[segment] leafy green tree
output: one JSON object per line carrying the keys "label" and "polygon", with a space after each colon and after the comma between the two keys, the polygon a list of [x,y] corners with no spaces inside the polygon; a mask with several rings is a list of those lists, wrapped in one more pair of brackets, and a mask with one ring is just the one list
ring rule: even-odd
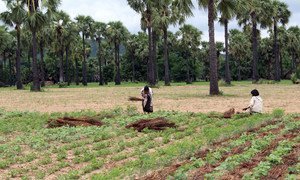
{"label": "leafy green tree", "polygon": [[103,53],[101,51],[101,46],[102,40],[104,40],[106,33],[106,24],[101,22],[95,22],[93,25],[92,32],[93,30],[93,36],[97,42],[98,44],[98,57],[99,75],[99,85],[104,85],[102,69],[102,63]]}
{"label": "leafy green tree", "polygon": [[14,27],[17,33],[16,35],[17,37],[16,59],[16,83],[17,89],[23,89],[23,85],[21,79],[21,42],[20,38],[21,32],[21,27],[24,23],[26,15],[26,12],[24,8],[24,5],[21,0],[5,0],[5,1],[7,5],[7,11],[1,13],[0,16],[4,23],[10,26]]}
{"label": "leafy green tree", "polygon": [[275,81],[280,81],[281,74],[280,71],[280,58],[278,42],[278,22],[279,22],[283,25],[287,24],[291,15],[291,13],[288,9],[288,7],[286,3],[278,1],[279,0],[272,0],[272,14],[270,17],[272,18],[272,22],[274,35],[274,47],[275,65],[275,73],[274,78],[275,76]]}
{"label": "leafy green tree", "polygon": [[299,62],[297,62],[297,58],[298,60],[300,56],[300,45],[299,47],[300,41],[300,28],[297,26],[292,26],[288,28],[286,34],[285,39],[286,45],[285,43],[288,52],[290,55],[292,60],[291,67],[291,72],[295,73],[298,66]]}
{"label": "leafy green tree", "polygon": [[263,29],[264,28],[268,25],[268,12],[270,12],[270,1],[268,0],[260,1],[262,0],[249,0],[247,1],[238,1],[237,17],[239,25],[244,25],[244,27],[251,25],[252,29],[252,36],[251,40],[252,44],[252,78],[253,82],[257,82],[259,80],[258,67],[258,32],[259,34],[258,27],[257,29],[259,23]]}
{"label": "leafy green tree", "polygon": [[128,3],[131,8],[136,11],[136,12],[141,14],[141,25],[142,29],[147,29],[148,33],[148,49],[149,49],[148,53],[149,53],[147,65],[147,80],[149,84],[149,85],[153,86],[156,84],[155,77],[154,60],[154,56],[153,52],[154,48],[153,41],[153,9],[154,5],[152,4],[156,1],[152,0],[147,1],[143,0],[127,0]]}
{"label": "leafy green tree", "polygon": [[120,45],[123,41],[124,43],[129,35],[129,34],[128,30],[123,26],[122,22],[118,21],[116,22],[109,22],[108,25],[107,31],[109,42],[114,45],[115,63],[115,73],[116,71],[115,79],[115,83],[116,85],[120,85],[121,84],[120,67]]}
{"label": "leafy green tree", "polygon": [[60,58],[59,65],[59,82],[62,83],[65,81],[64,70],[64,54],[65,50],[64,35],[66,32],[65,28],[70,22],[70,18],[68,14],[62,11],[59,11],[56,16],[55,19],[54,23],[57,40],[57,41],[59,45],[59,53],[58,53]]}
{"label": "leafy green tree", "polygon": [[191,0],[163,0],[159,1],[155,1],[154,7],[153,10],[153,20],[154,26],[156,26],[163,31],[164,47],[163,45],[164,50],[163,54],[164,60],[164,77],[165,85],[168,86],[170,85],[170,79],[168,49],[168,27],[172,24],[174,25],[178,23],[182,24],[185,20],[185,18],[192,15],[192,13],[191,9],[193,8],[193,4]]}
{"label": "leafy green tree", "polygon": [[247,57],[249,53],[250,47],[251,49],[251,44],[248,37],[247,37],[246,33],[241,32],[235,29],[231,30],[230,29],[229,44],[229,51],[233,58],[234,59],[236,60],[237,68],[237,78],[240,82],[242,79],[242,62],[247,60]]}
{"label": "leafy green tree", "polygon": [[229,22],[235,15],[237,8],[236,6],[238,5],[237,0],[222,0],[218,1],[217,9],[221,14],[219,21],[223,26],[224,24],[225,43],[225,81],[227,84],[231,84],[231,79],[229,63],[228,50],[228,41],[229,39],[228,34],[229,36],[228,29],[228,24]]}
{"label": "leafy green tree", "polygon": [[[12,35],[8,32],[6,27],[2,26],[0,26],[0,53],[2,56],[2,58],[0,62],[0,86],[3,86],[7,81],[7,76],[5,72],[5,68],[8,55],[12,52],[14,44],[14,39]],[[8,84],[12,85],[11,84],[12,76],[11,68],[12,70],[10,61],[9,59],[9,65],[10,63],[9,70],[9,79]]]}
{"label": "leafy green tree", "polygon": [[33,53],[32,64],[33,84],[31,90],[34,91],[39,91],[41,90],[40,86],[40,82],[39,71],[37,61],[37,33],[46,23],[47,25],[47,20],[52,19],[53,13],[57,10],[57,6],[60,4],[60,0],[42,0],[44,1],[36,0],[22,0],[22,1],[27,7],[27,17],[26,15],[27,24],[31,32],[32,36],[32,51]]}
{"label": "leafy green tree", "polygon": [[198,29],[191,25],[183,25],[179,30],[176,34],[177,36],[179,45],[182,50],[183,50],[182,55],[183,57],[186,61],[186,83],[189,84],[192,82],[191,79],[191,60],[192,54],[198,51],[198,47],[200,46],[200,43],[202,32],[198,30]]}
{"label": "leafy green tree", "polygon": [[[65,32],[63,38],[64,43],[65,47],[66,63],[66,76],[65,78],[69,86],[71,82],[70,71],[70,64],[72,64],[72,61],[68,60],[70,59],[68,58],[73,56],[71,55],[75,53],[74,49],[78,46],[80,38],[78,33],[78,29],[75,23],[76,22],[71,21],[65,25]],[[73,61],[74,59],[74,55],[72,59]]]}
{"label": "leafy green tree", "polygon": [[86,38],[88,38],[89,37],[91,29],[91,26],[94,21],[90,16],[86,16],[80,15],[75,18],[77,21],[77,23],[81,32],[82,40],[82,45],[83,49],[82,50],[83,57],[82,74],[83,78],[82,82],[84,86],[87,86],[87,73],[86,54],[86,42],[85,44]]}

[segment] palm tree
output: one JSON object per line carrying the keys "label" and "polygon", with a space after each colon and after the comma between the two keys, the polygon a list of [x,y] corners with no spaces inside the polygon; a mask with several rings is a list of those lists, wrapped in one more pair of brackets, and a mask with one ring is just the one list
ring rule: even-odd
{"label": "palm tree", "polygon": [[114,45],[115,57],[115,66],[116,70],[115,81],[115,85],[119,85],[121,84],[120,65],[120,44],[126,40],[129,35],[129,33],[127,29],[123,26],[122,22],[118,21],[116,22],[109,22],[108,25],[107,32],[109,41]]}
{"label": "palm tree", "polygon": [[233,30],[230,30],[230,34],[229,41],[230,41],[229,46],[229,52],[232,57],[236,60],[237,68],[238,71],[237,72],[238,81],[240,81],[242,80],[241,73],[241,64],[243,60],[245,60],[249,53],[248,52],[251,47],[251,43],[249,41],[246,33],[245,32],[241,32],[235,29],[231,29]]}
{"label": "palm tree", "polygon": [[147,1],[143,0],[127,0],[128,3],[131,8],[136,11],[136,12],[141,14],[141,28],[148,31],[148,44],[149,54],[147,66],[147,80],[150,86],[154,86],[156,83],[155,78],[154,59],[153,49],[154,51],[153,40],[153,6],[154,0]]}
{"label": "palm tree", "polygon": [[[65,47],[66,61],[66,74],[65,78],[68,85],[69,86],[71,82],[70,74],[70,70],[69,65],[70,64],[69,59],[70,50],[77,46],[77,40],[79,37],[78,30],[76,25],[75,22],[70,21],[65,27],[65,31],[63,39]],[[74,52],[73,53],[74,55]]]}
{"label": "palm tree", "polygon": [[186,17],[193,15],[192,11],[190,10],[193,8],[193,4],[191,0],[163,0],[159,1],[155,1],[153,11],[153,24],[163,31],[164,46],[164,51],[163,55],[164,61],[164,69],[165,75],[164,77],[165,85],[168,86],[170,85],[169,61],[168,52],[168,29],[169,25],[173,24],[174,25],[178,23],[180,23],[180,24],[184,22]]}
{"label": "palm tree", "polygon": [[0,64],[0,83],[3,84],[5,83],[4,71],[4,67],[6,63],[7,52],[13,45],[13,38],[11,34],[7,31],[7,27],[3,26],[0,26],[0,53],[2,56],[2,58]]}
{"label": "palm tree", "polygon": [[264,1],[258,0],[250,0],[246,1],[237,1],[239,2],[237,6],[238,7],[237,12],[237,17],[239,25],[243,25],[242,24],[246,27],[246,26],[251,25],[252,27],[252,35],[251,39],[252,43],[252,81],[256,83],[259,79],[258,68],[258,34],[259,32],[257,28],[258,24],[260,24],[261,28],[265,28],[268,24],[268,13],[270,10],[270,4],[269,0]]}
{"label": "palm tree", "polygon": [[20,41],[21,27],[25,20],[26,14],[26,12],[24,8],[24,5],[21,0],[5,0],[7,5],[8,11],[3,12],[0,16],[4,23],[10,26],[13,26],[15,29],[17,33],[17,39],[16,58],[16,83],[17,89],[23,89],[23,87],[21,79],[21,62],[20,55],[21,45]]}
{"label": "palm tree", "polygon": [[278,1],[279,0],[273,0],[272,3],[272,20],[274,36],[274,47],[275,65],[275,73],[274,78],[275,76],[275,81],[280,81],[281,77],[280,69],[280,65],[279,50],[278,43],[278,22],[279,22],[283,25],[287,24],[290,16],[291,16],[291,12],[288,9],[288,7],[286,3]]}
{"label": "palm tree", "polygon": [[131,34],[127,40],[126,45],[127,49],[129,53],[129,57],[131,62],[132,68],[132,82],[136,82],[136,75],[135,70],[136,72],[135,68],[136,64],[136,53],[139,46],[139,42],[138,35],[132,34]]}
{"label": "palm tree", "polygon": [[[32,35],[32,49],[33,55],[32,66],[33,80],[33,84],[31,88],[32,91],[39,91],[41,90],[40,86],[39,73],[37,61],[37,33],[47,22],[47,20],[52,19],[52,14],[56,11],[57,7],[60,3],[60,0],[42,0],[44,1],[36,0],[22,0],[22,1],[27,7],[28,12],[26,17],[27,23]],[[43,11],[42,9],[41,7],[43,7]]]}
{"label": "palm tree", "polygon": [[216,50],[215,37],[214,24],[214,20],[216,16],[215,7],[216,3],[215,0],[198,0],[199,6],[202,7],[207,8],[208,10],[208,17],[209,37],[209,50],[210,70],[210,95],[217,95],[219,94],[218,79],[217,58],[217,54]]}
{"label": "palm tree", "polygon": [[236,12],[237,1],[235,0],[220,0],[218,3],[217,8],[220,13],[221,13],[221,17],[219,20],[219,21],[223,26],[224,24],[225,42],[225,81],[227,84],[231,84],[231,79],[229,63],[228,54],[228,39],[229,41],[228,26],[229,20],[233,18]]}
{"label": "palm tree", "polygon": [[106,33],[106,24],[101,22],[95,22],[93,25],[93,33],[92,33],[94,37],[98,43],[98,57],[99,73],[99,85],[103,85],[104,83],[103,79],[102,66],[102,56],[101,47],[101,43]]}
{"label": "palm tree", "polygon": [[65,27],[69,22],[70,24],[70,18],[68,14],[62,11],[59,11],[56,16],[55,19],[55,23],[54,21],[55,26],[55,30],[57,38],[57,39],[59,46],[59,55],[60,59],[59,64],[59,82],[62,83],[63,83],[65,79],[64,76],[64,48],[65,50],[64,45],[63,39],[65,32]]}
{"label": "palm tree", "polygon": [[202,32],[198,30],[198,29],[191,25],[183,25],[179,30],[176,34],[179,43],[179,47],[182,49],[183,53],[183,56],[186,61],[186,82],[187,84],[191,84],[191,69],[190,64],[191,64],[190,60],[194,52],[198,51],[198,47],[200,46],[200,43]]}
{"label": "palm tree", "polygon": [[83,51],[82,49],[83,55],[83,61],[82,70],[83,80],[82,82],[84,86],[87,86],[87,73],[86,56],[86,46],[85,41],[87,37],[88,39],[90,32],[91,28],[91,24],[95,21],[89,16],[84,16],[80,15],[75,18],[77,21],[80,31],[81,31],[82,39]]}
{"label": "palm tree", "polygon": [[291,57],[292,61],[291,66],[291,72],[295,73],[298,65],[297,60],[300,56],[300,48],[299,43],[300,45],[300,28],[297,26],[291,26],[287,31],[285,38],[286,46],[288,52]]}
{"label": "palm tree", "polygon": [[49,45],[53,40],[52,37],[52,30],[48,24],[47,26],[43,27],[37,34],[37,36],[39,43],[40,62],[40,71],[41,87],[44,87],[45,85],[45,65],[44,56],[45,46]]}

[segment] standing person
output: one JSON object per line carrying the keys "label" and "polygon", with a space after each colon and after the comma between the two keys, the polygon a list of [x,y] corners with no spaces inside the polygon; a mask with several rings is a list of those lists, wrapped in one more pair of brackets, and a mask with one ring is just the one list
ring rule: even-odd
{"label": "standing person", "polygon": [[152,92],[151,88],[150,88],[147,86],[145,86],[142,91],[141,93],[143,98],[142,105],[144,113],[146,112],[147,113],[152,113],[153,111],[153,107],[152,96],[153,92]]}
{"label": "standing person", "polygon": [[250,105],[247,107],[243,109],[245,111],[249,109],[250,114],[257,113],[262,113],[263,107],[263,101],[261,97],[260,98],[258,90],[255,89],[251,91],[252,97],[250,101]]}

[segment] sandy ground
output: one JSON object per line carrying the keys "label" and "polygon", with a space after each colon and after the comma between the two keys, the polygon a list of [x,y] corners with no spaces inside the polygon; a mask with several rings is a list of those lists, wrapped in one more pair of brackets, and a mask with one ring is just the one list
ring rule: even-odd
{"label": "sandy ground", "polygon": [[[249,84],[247,85],[237,85],[230,87],[219,87],[226,95],[217,97],[212,97],[208,96],[209,87],[204,85],[176,86],[165,87],[163,86],[158,89],[154,89],[154,111],[159,110],[171,110],[185,112],[208,112],[213,111],[222,112],[232,107],[239,111],[248,104],[251,97],[250,92],[254,87],[259,90],[264,101],[264,111],[269,112],[276,108],[284,108],[286,112],[291,113],[295,112],[300,113],[300,85],[255,85]],[[141,112],[141,103],[128,101],[129,96],[140,97],[140,87],[95,87],[91,88],[67,88],[63,89],[55,88],[48,88],[43,92],[35,93],[24,90],[19,91],[8,89],[0,89],[0,108],[10,111],[16,111],[14,110],[25,111],[54,112],[67,112],[85,110],[93,110],[98,111],[120,107],[125,108],[129,106],[136,106]]]}

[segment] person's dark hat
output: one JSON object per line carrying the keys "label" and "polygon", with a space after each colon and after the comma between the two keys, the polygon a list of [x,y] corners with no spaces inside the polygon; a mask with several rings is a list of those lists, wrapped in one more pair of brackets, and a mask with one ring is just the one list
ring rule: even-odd
{"label": "person's dark hat", "polygon": [[258,90],[255,89],[251,91],[252,96],[259,96],[259,94]]}

